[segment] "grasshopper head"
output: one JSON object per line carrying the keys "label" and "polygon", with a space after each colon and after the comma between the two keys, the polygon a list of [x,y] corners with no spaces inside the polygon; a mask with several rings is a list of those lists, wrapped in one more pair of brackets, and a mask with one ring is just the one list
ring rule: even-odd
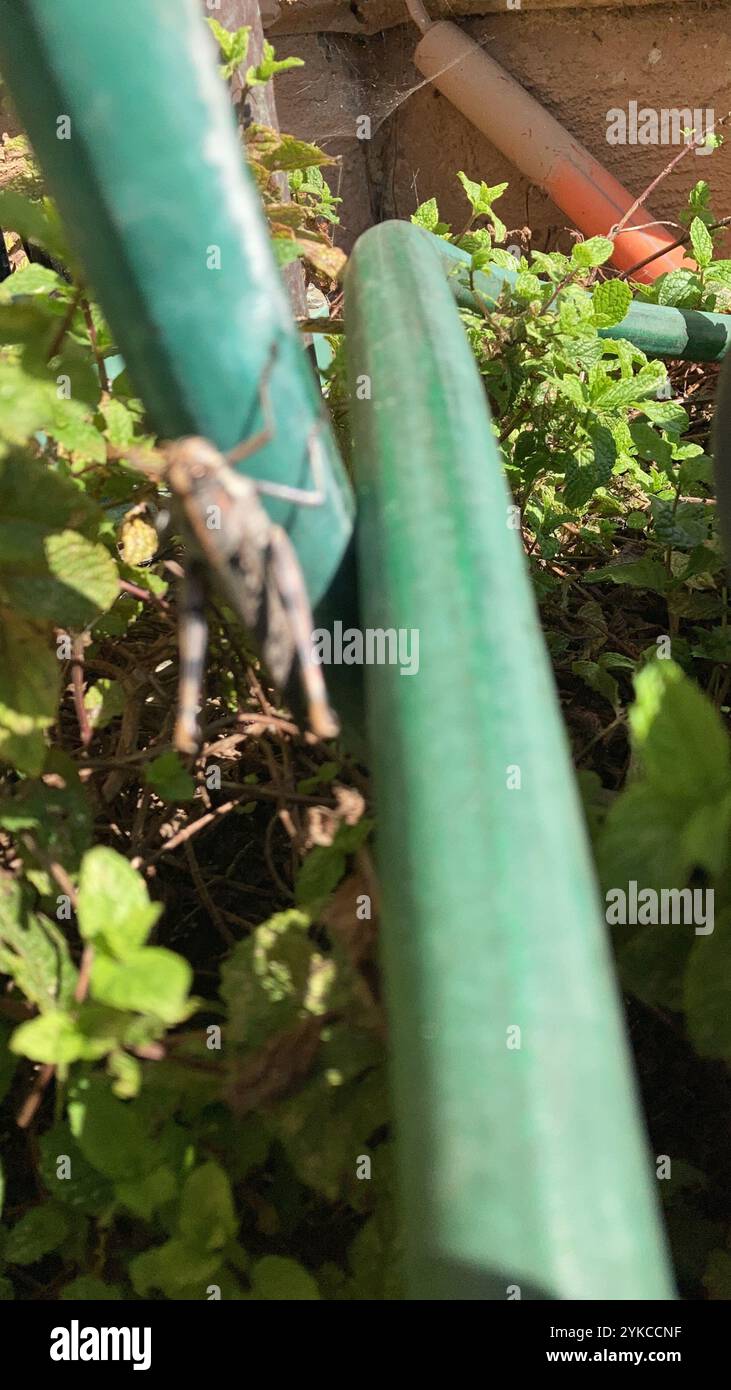
{"label": "grasshopper head", "polygon": [[190,485],[214,478],[226,469],[225,459],[211,442],[202,437],[188,436],[168,444],[164,448],[165,467],[168,479],[174,490],[184,492],[190,490]]}

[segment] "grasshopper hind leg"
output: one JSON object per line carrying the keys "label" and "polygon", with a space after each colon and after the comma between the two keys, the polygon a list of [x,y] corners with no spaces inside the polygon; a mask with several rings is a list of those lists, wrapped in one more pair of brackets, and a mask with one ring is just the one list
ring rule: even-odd
{"label": "grasshopper hind leg", "polygon": [[321,667],[313,660],[312,647],[313,619],[304,579],[294,547],[284,529],[272,524],[269,539],[273,574],[287,620],[295,650],[306,703],[311,730],[321,739],[335,738],[339,732],[339,721],[330,706]]}
{"label": "grasshopper hind leg", "polygon": [[178,708],[173,741],[177,750],[184,754],[196,754],[200,745],[200,731],[198,725],[198,717],[201,701],[204,667],[208,636],[208,627],[206,617],[206,589],[203,566],[189,560],[180,587],[179,640],[180,669],[178,693]]}

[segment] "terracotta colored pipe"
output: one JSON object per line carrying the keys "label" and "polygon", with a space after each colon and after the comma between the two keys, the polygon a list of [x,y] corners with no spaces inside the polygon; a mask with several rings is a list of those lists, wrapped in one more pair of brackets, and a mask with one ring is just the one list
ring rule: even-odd
{"label": "terracotta colored pipe", "polygon": [[[574,224],[588,236],[609,234],[635,200],[629,192],[492,58],[458,27],[446,21],[430,25],[416,48],[414,64],[529,180],[543,189]],[[654,217],[644,205],[634,213],[618,236],[612,261],[626,271],[647,257],[670,246],[675,237],[661,226],[646,227]],[[683,248],[666,251],[634,275],[637,280],[649,283],[663,273],[680,268],[684,260]]]}

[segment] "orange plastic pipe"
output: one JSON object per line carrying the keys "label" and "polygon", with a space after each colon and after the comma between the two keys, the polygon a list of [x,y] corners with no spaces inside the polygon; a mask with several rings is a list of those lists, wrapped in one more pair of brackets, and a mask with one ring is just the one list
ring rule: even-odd
{"label": "orange plastic pipe", "polygon": [[[414,64],[530,181],[543,189],[574,224],[588,236],[609,235],[635,201],[631,194],[525,90],[462,30],[448,22],[436,22],[427,28],[415,51]],[[637,281],[650,282],[663,273],[680,268],[684,260],[683,248],[670,249],[674,237],[660,225],[646,227],[655,219],[644,205],[629,218],[626,226],[617,237],[612,261],[624,271],[658,252],[664,253],[634,274]]]}

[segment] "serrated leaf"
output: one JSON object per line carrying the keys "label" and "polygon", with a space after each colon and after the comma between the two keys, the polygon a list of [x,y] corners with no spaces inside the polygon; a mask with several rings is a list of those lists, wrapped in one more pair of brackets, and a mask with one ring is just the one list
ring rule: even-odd
{"label": "serrated leaf", "polygon": [[531,254],[531,266],[547,276],[554,284],[567,276],[571,268],[571,263],[568,257],[559,252],[546,253],[533,250]]}
{"label": "serrated leaf", "polygon": [[[21,450],[16,450],[0,460],[0,518],[7,523],[27,522],[44,532],[69,530],[77,531],[95,540],[102,514],[100,508],[77,483],[73,482],[54,469]],[[3,555],[0,549],[0,565],[3,565]]]}
{"label": "serrated leaf", "polygon": [[[519,263],[511,252],[500,248],[492,248],[483,268],[487,268],[493,266],[513,272],[517,269]],[[444,224],[440,224],[444,230],[448,230]]]}
{"label": "serrated leaf", "polygon": [[[23,861],[26,876],[40,894],[49,898],[59,891],[47,868],[48,861],[60,863],[72,876],[77,872],[83,853],[90,845],[92,822],[91,807],[74,762],[58,748],[52,748],[46,756],[42,780],[26,779],[15,786],[9,794],[0,800],[0,825],[15,837],[19,853]],[[23,831],[31,831],[33,845],[24,843],[21,837]]]}
{"label": "serrated leaf", "polygon": [[678,800],[667,796],[655,786],[642,782],[627,786],[609,808],[598,842],[598,854],[602,883],[606,889],[624,887],[633,880],[648,888],[678,887],[683,885],[693,867],[691,859],[683,844],[683,833],[687,818],[687,810]]}
{"label": "serrated leaf", "polygon": [[702,219],[694,216],[690,226],[690,236],[695,260],[702,270],[709,266],[713,257],[713,240]]}
{"label": "serrated leaf", "polygon": [[616,584],[624,584],[636,588],[645,588],[661,594],[667,591],[669,578],[662,563],[647,557],[623,563],[614,563],[600,568],[585,576],[584,583],[596,583],[610,581]]}
{"label": "serrated leaf", "polygon": [[617,459],[617,449],[614,437],[610,429],[603,423],[591,420],[588,426],[588,433],[594,454],[593,465],[595,480],[595,487],[603,487],[609,482]]}
{"label": "serrated leaf", "polygon": [[300,235],[297,240],[300,255],[317,269],[333,281],[340,278],[347,262],[347,258],[344,252],[331,244],[314,240],[310,237],[304,237]]}
{"label": "serrated leaf", "polygon": [[713,704],[673,661],[658,659],[649,663],[635,678],[636,698],[629,715],[633,746],[637,751],[646,774],[669,797],[676,797],[688,806],[722,800],[731,789],[731,744]]}
{"label": "serrated leaf", "polygon": [[195,796],[195,783],[191,775],[184,767],[178,755],[172,750],[161,755],[147,764],[144,775],[146,784],[152,788],[163,801],[177,803],[189,801]]}
{"label": "serrated leaf", "polygon": [[646,365],[633,377],[616,380],[609,379],[592,394],[592,402],[603,411],[619,409],[633,405],[639,405],[648,395],[655,394],[658,389],[667,379],[666,367],[658,361]]}
{"label": "serrated leaf", "polygon": [[[494,218],[491,205],[504,194],[508,186],[507,181],[491,187],[484,182],[476,183],[470,179],[460,170],[457,175],[472,207],[475,215],[490,215]],[[498,236],[497,240],[502,240],[503,236]]]}
{"label": "serrated leaf", "polygon": [[362,1153],[370,1136],[388,1120],[389,1108],[384,1068],[372,1066],[362,1077],[343,1085],[331,1085],[321,1076],[316,1076],[292,1097],[280,1102],[271,1118],[271,1128],[285,1148],[290,1162],[301,1181],[331,1201],[340,1200],[345,1173],[352,1172],[352,1155]]}
{"label": "serrated leaf", "polygon": [[332,157],[327,155],[316,146],[288,135],[280,136],[262,127],[258,127],[251,138],[257,158],[264,167],[271,172],[277,171],[308,170],[315,167],[328,165],[333,163]]}
{"label": "serrated leaf", "polygon": [[304,60],[296,56],[290,56],[282,60],[276,60],[273,46],[265,38],[262,47],[262,56],[260,62],[247,68],[246,75],[246,85],[250,87],[265,84],[275,76],[293,68],[304,66]]}
{"label": "serrated leaf", "polygon": [[664,275],[659,283],[658,294],[658,303],[664,306],[688,309],[698,308],[702,300],[703,294],[703,289],[697,274],[689,270],[677,269]]}
{"label": "serrated leaf", "polygon": [[[574,510],[582,509],[589,500],[596,489],[597,484],[595,471],[593,463],[583,462],[577,458],[572,458],[567,462],[564,479],[563,499],[568,507]],[[542,546],[542,553],[546,554]]]}
{"label": "serrated leaf", "polygon": [[572,663],[571,670],[576,675],[591,689],[606,699],[615,710],[619,704],[619,690],[617,682],[606,669],[598,663],[590,660],[579,660]]}
{"label": "serrated leaf", "polygon": [[36,263],[31,263],[14,272],[0,286],[0,303],[6,303],[23,296],[45,295],[65,292],[68,299],[69,286],[56,271]]}
{"label": "serrated leaf", "polygon": [[240,26],[236,30],[230,31],[214,18],[207,18],[207,23],[221,51],[228,64],[232,64],[236,67],[243,63],[247,57],[251,30],[251,26]]}
{"label": "serrated leaf", "polygon": [[672,451],[670,443],[666,440],[650,425],[641,421],[634,421],[629,425],[631,439],[638,452],[639,457],[647,461],[656,462],[661,469],[668,469],[672,462]]}
{"label": "serrated leaf", "polygon": [[79,462],[105,462],[107,452],[104,437],[89,418],[88,410],[77,400],[65,400],[55,404],[45,423],[46,432],[52,436],[69,452],[77,456]]}
{"label": "serrated leaf", "polygon": [[281,1256],[269,1255],[257,1261],[251,1269],[252,1296],[255,1300],[274,1301],[284,1300],[291,1301],[312,1301],[320,1299],[320,1293],[314,1278],[303,1266],[293,1259]]}
{"label": "serrated leaf", "polygon": [[76,531],[42,532],[39,527],[36,541],[24,557],[4,568],[0,557],[0,598],[28,617],[44,620],[71,630],[83,630],[112,605],[118,594],[118,574],[114,561],[104,546],[94,543]]}
{"label": "serrated leaf", "polygon": [[[44,731],[56,719],[60,689],[60,664],[50,646],[47,633],[37,624],[0,609],[0,732],[13,736],[16,760],[25,740]],[[33,776],[40,772],[45,754],[43,739],[27,746],[19,768]],[[7,751],[0,740],[0,756],[7,756]]]}
{"label": "serrated leaf", "polygon": [[151,1221],[156,1211],[171,1203],[178,1193],[178,1177],[168,1164],[161,1165],[142,1175],[137,1175],[130,1181],[116,1181],[115,1192],[118,1200],[138,1217],[147,1222]]}
{"label": "serrated leaf", "polygon": [[643,401],[641,408],[643,413],[653,424],[680,434],[684,433],[689,424],[689,417],[682,405],[672,399],[650,401]]}
{"label": "serrated leaf", "polygon": [[11,189],[0,190],[0,226],[11,229],[20,235],[23,239],[38,243],[51,255],[66,263],[70,259],[68,246],[62,231],[60,220],[54,206],[49,199],[32,200]]}
{"label": "serrated leaf", "polygon": [[73,994],[77,976],[70,958],[65,938],[55,923],[29,911],[20,884],[8,875],[0,873],[0,971],[11,977],[27,1000],[43,1012],[55,1009],[68,1003]]}
{"label": "serrated leaf", "polygon": [[228,1035],[232,1041],[258,1047],[271,1035],[281,1032],[306,1015],[311,988],[322,975],[322,959],[307,935],[311,919],[303,912],[292,910],[275,915],[256,929],[252,935],[237,944],[221,971],[221,996],[228,1005],[230,1014]]}
{"label": "serrated leaf", "polygon": [[[222,1255],[218,1252],[209,1253],[195,1249],[181,1239],[173,1238],[163,1245],[144,1252],[131,1260],[129,1267],[130,1279],[137,1294],[143,1299],[153,1290],[159,1290],[173,1300],[185,1297],[187,1292],[194,1297],[205,1298],[207,1286],[213,1281],[221,1265]],[[221,1283],[220,1278],[216,1277],[214,1282]]]}
{"label": "serrated leaf", "polygon": [[731,261],[722,261],[712,262],[709,266],[706,273],[706,281],[709,287],[719,286],[725,290],[731,290]]}
{"label": "serrated leaf", "polygon": [[18,361],[0,361],[0,436],[6,444],[24,444],[33,433],[44,426],[53,408],[54,400],[50,381],[35,377],[23,369]]}
{"label": "serrated leaf", "polygon": [[712,516],[711,508],[704,502],[682,502],[674,504],[668,500],[656,497],[652,499],[651,505],[655,534],[664,545],[670,545],[679,550],[691,551],[709,539]]}
{"label": "serrated leaf", "polygon": [[136,1105],[113,1098],[107,1083],[101,1078],[94,1077],[83,1091],[84,1103],[79,1108],[74,1123],[74,1137],[82,1154],[97,1171],[113,1181],[131,1180],[151,1171],[160,1164],[160,1153],[151,1138]]}
{"label": "serrated leaf", "polygon": [[239,1223],[234,1206],[229,1178],[222,1168],[215,1161],[210,1161],[195,1169],[186,1179],[182,1190],[178,1226],[180,1234],[187,1243],[199,1250],[208,1252],[222,1249],[237,1233]]}
{"label": "serrated leaf", "polygon": [[102,413],[105,425],[105,433],[110,443],[119,448],[129,447],[136,442],[136,418],[128,406],[118,399],[111,399],[104,404]]}
{"label": "serrated leaf", "polygon": [[91,970],[91,992],[94,999],[116,1009],[152,1015],[171,1027],[184,1020],[191,1013],[191,1002],[188,997],[192,979],[192,969],[184,958],[162,947],[144,947],[126,955],[123,960],[117,961],[105,955],[96,955]]}
{"label": "serrated leaf", "polygon": [[64,1204],[88,1214],[98,1214],[111,1204],[114,1194],[110,1181],[90,1164],[66,1124],[56,1124],[39,1138],[40,1159],[39,1172],[47,1191]]}
{"label": "serrated leaf", "polygon": [[62,1288],[58,1296],[62,1301],[120,1301],[124,1298],[120,1285],[107,1283],[93,1275],[81,1275]]}
{"label": "serrated leaf", "polygon": [[432,198],[418,206],[416,210],[411,216],[410,221],[414,224],[422,227],[433,233],[439,221],[439,215],[437,201],[433,196]]}
{"label": "serrated leaf", "polygon": [[679,472],[680,491],[686,493],[691,492],[696,484],[700,482],[712,489],[714,482],[713,461],[706,455],[702,453],[682,460]]}
{"label": "serrated leaf", "polygon": [[337,838],[328,846],[315,846],[309,853],[298,871],[295,887],[295,900],[300,907],[317,909],[337,886],[344,875],[346,868],[346,855]]}
{"label": "serrated leaf", "polygon": [[112,1079],[112,1090],[115,1096],[121,1099],[130,1099],[138,1095],[142,1082],[142,1069],[139,1060],[127,1052],[120,1050],[112,1050],[107,1061],[107,1070]]}
{"label": "serrated leaf", "polygon": [[91,542],[77,532],[65,531],[48,536],[45,547],[49,570],[59,588],[67,591],[63,601],[53,600],[46,615],[57,624],[75,629],[83,627],[111,607],[119,592],[118,571],[110,554],[102,545]]}
{"label": "serrated leaf", "polygon": [[560,395],[568,399],[581,410],[585,410],[587,403],[586,393],[582,383],[574,376],[567,376],[555,380],[554,386]]}
{"label": "serrated leaf", "polygon": [[26,1057],[35,1062],[64,1067],[78,1060],[98,1060],[111,1050],[116,1041],[115,1035],[98,1037],[91,1036],[80,1029],[72,1015],[58,1009],[41,1015],[20,1025],[13,1034],[10,1045],[14,1054]]}
{"label": "serrated leaf", "polygon": [[607,328],[620,323],[625,317],[632,302],[632,293],[626,282],[618,279],[605,281],[594,288],[592,295],[592,302],[595,321],[597,328]]}
{"label": "serrated leaf", "polygon": [[585,241],[574,243],[571,253],[571,260],[574,266],[584,269],[598,268],[611,258],[614,250],[614,244],[608,237],[596,236]]}
{"label": "serrated leaf", "polygon": [[91,942],[100,938],[108,950],[121,961],[135,956],[162,912],[162,905],[150,901],[145,881],[125,858],[110,848],[97,845],[84,856],[80,874],[77,913],[79,930],[83,938]]}
{"label": "serrated leaf", "polygon": [[122,713],[125,707],[127,697],[123,688],[119,681],[109,678],[100,678],[95,684],[89,687],[85,693],[83,702],[88,714],[90,726],[95,729],[100,729]]}
{"label": "serrated leaf", "polygon": [[521,298],[530,300],[535,299],[540,299],[545,285],[535,275],[530,272],[526,272],[520,271],[516,276],[514,286],[515,293]]}
{"label": "serrated leaf", "polygon": [[63,1208],[53,1202],[47,1202],[26,1212],[9,1232],[3,1256],[8,1263],[24,1266],[33,1264],[62,1244],[70,1230],[69,1218]]}

